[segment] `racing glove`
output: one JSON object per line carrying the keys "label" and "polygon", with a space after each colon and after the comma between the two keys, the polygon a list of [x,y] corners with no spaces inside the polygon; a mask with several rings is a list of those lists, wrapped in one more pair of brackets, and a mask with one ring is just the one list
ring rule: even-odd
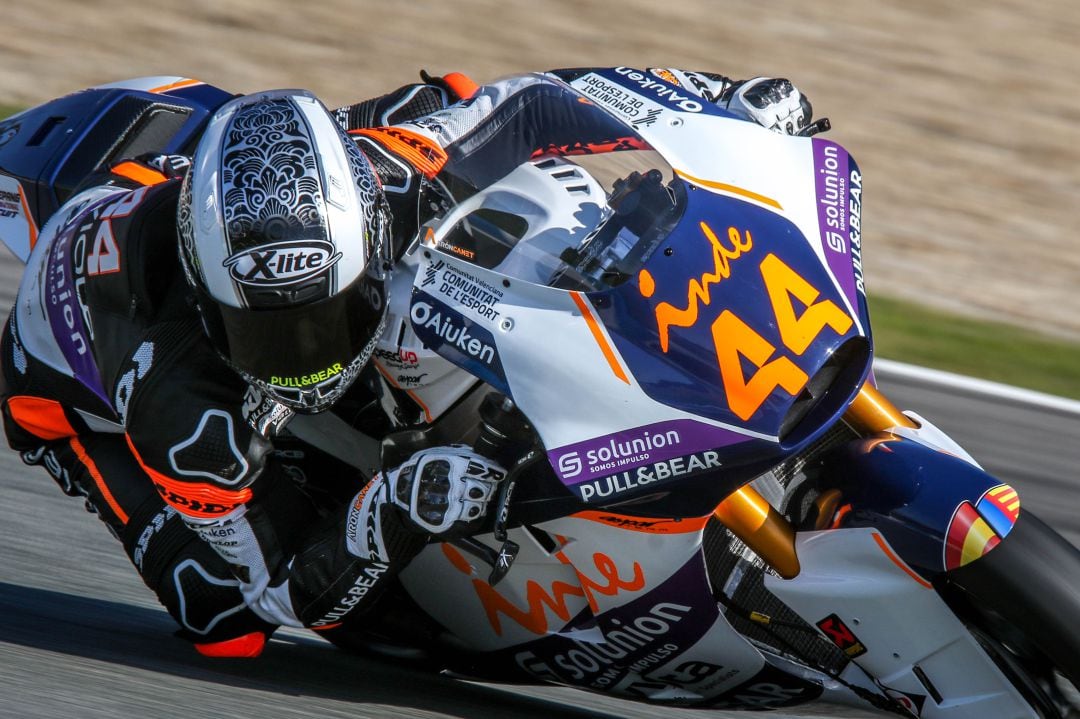
{"label": "racing glove", "polygon": [[194,526],[246,579],[240,585],[249,604],[274,623],[325,629],[362,619],[393,578],[420,552],[431,536],[441,540],[455,539],[477,529],[500,482],[506,474],[501,467],[463,446],[422,449],[397,468],[378,473],[342,510],[326,516],[300,538],[294,558],[277,556],[285,561],[272,572],[265,564],[267,554],[254,545],[259,514],[268,512],[266,507],[250,505],[228,525]]}
{"label": "racing glove", "polygon": [[[649,71],[661,79],[689,90],[712,103],[742,118],[756,123],[775,132],[791,135],[804,134],[812,119],[812,104],[788,79],[759,77],[743,81],[735,81],[717,73],[695,72],[673,69],[654,68]],[[823,121],[820,130],[828,129],[827,121]]]}
{"label": "racing glove", "polygon": [[390,500],[406,513],[417,529],[433,535],[461,535],[477,527],[506,472],[498,464],[477,454],[464,445],[431,448],[418,452],[398,468],[386,473],[390,488]]}
{"label": "racing glove", "polygon": [[424,71],[420,72],[423,82],[403,86],[386,94],[334,110],[334,117],[345,131],[358,129],[389,126],[415,120],[443,109],[472,95],[479,88],[471,79],[461,73],[452,72],[442,76],[433,76]]}
{"label": "racing glove", "polygon": [[808,99],[786,79],[757,77],[733,86],[719,104],[735,114],[755,122],[772,131],[789,135],[799,134],[811,121],[812,107]]}

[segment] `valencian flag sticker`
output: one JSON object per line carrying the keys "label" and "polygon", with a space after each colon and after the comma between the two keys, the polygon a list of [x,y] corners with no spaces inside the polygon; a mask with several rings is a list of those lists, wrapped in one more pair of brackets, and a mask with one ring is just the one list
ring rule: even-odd
{"label": "valencian flag sticker", "polygon": [[1001,484],[986,491],[974,505],[965,500],[956,508],[948,528],[944,550],[944,566],[947,571],[966,565],[990,551],[1011,531],[1019,515],[1020,503],[1017,492],[1007,484]]}

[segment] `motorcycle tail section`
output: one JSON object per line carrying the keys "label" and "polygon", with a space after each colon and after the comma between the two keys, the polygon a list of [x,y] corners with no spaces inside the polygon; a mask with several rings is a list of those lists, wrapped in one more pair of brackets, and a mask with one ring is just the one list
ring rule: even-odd
{"label": "motorcycle tail section", "polygon": [[229,93],[197,81],[175,78],[146,78],[80,91],[30,109],[0,121],[0,239],[23,263],[27,260],[41,228],[87,177],[119,160],[147,153],[184,153],[193,145],[210,113],[230,97]]}

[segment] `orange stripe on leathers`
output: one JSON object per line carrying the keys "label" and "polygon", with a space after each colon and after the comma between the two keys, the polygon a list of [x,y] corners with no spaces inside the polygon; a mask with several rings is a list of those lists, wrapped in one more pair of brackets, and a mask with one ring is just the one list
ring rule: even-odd
{"label": "orange stripe on leathers", "polygon": [[378,143],[411,164],[415,169],[429,178],[433,178],[440,171],[447,161],[448,157],[444,149],[432,140],[420,134],[397,127],[383,127],[352,130],[348,134],[364,136]]}
{"label": "orange stripe on leathers", "polygon": [[68,441],[72,449],[81,463],[85,466],[92,479],[116,517],[125,525],[129,523],[129,517],[119,504],[111,492],[93,459],[89,456],[81,442],[77,438],[73,437]]}
{"label": "orange stripe on leathers", "polygon": [[68,420],[60,403],[54,400],[30,396],[12,396],[7,399],[7,406],[11,416],[18,426],[38,438],[48,441],[75,436],[77,433]]}
{"label": "orange stripe on leathers", "polygon": [[164,501],[182,514],[191,517],[206,519],[218,518],[249,501],[252,497],[252,490],[246,487],[238,490],[224,489],[205,482],[176,480],[150,467],[144,462],[131,439],[130,435],[125,434],[126,441],[135,459],[155,484]]}

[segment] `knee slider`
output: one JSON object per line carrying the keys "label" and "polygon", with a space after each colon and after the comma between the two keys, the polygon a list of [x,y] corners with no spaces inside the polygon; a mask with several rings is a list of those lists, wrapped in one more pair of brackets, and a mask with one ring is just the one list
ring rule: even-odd
{"label": "knee slider", "polygon": [[269,635],[275,627],[260,619],[245,603],[238,580],[234,578],[228,564],[216,552],[185,525],[177,512],[168,506],[163,506],[143,524],[142,531],[129,533],[124,546],[147,586],[154,591],[165,608],[181,627],[179,635],[198,644],[222,642],[258,632]]}

